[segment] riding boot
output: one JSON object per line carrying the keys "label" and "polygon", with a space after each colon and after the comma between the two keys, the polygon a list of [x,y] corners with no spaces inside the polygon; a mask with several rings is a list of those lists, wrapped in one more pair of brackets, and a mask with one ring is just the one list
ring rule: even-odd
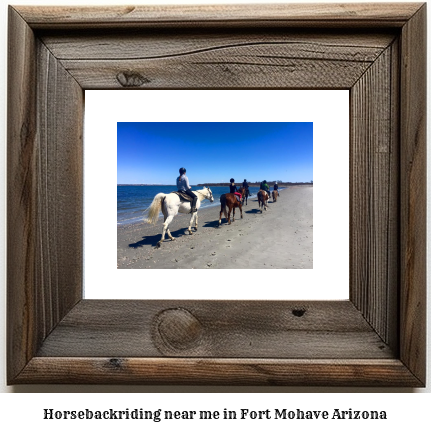
{"label": "riding boot", "polygon": [[195,212],[197,211],[196,206],[197,198],[196,195],[193,199],[193,201],[191,207],[191,213]]}

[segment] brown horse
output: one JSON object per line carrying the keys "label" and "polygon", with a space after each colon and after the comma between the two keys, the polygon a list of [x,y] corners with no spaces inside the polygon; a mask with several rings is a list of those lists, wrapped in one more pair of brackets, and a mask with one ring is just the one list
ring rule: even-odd
{"label": "brown horse", "polygon": [[267,209],[267,207],[269,196],[267,192],[263,190],[259,190],[258,195],[257,193],[258,198],[258,202],[259,208],[262,214],[262,212],[263,207],[266,211]]}
{"label": "brown horse", "polygon": [[244,201],[246,206],[247,204],[247,199],[249,195],[249,189],[243,188],[245,187],[240,187],[238,191],[242,196],[242,205],[244,205]]}
{"label": "brown horse", "polygon": [[[221,208],[219,218],[219,222],[218,227],[221,223],[222,214],[224,213],[225,217],[230,225],[231,223],[230,216],[233,209],[233,217],[232,221],[234,221],[235,215],[235,208],[239,207],[241,214],[241,218],[243,218],[242,207],[241,201],[238,201],[234,193],[227,193],[220,196]],[[228,214],[226,207],[230,208]]]}
{"label": "brown horse", "polygon": [[278,197],[278,191],[276,190],[275,189],[272,193],[273,202],[276,202]]}

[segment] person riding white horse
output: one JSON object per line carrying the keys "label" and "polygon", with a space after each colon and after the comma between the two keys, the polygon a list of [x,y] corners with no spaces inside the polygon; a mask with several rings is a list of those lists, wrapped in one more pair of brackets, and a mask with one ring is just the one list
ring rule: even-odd
{"label": "person riding white horse", "polygon": [[182,168],[179,169],[180,176],[176,179],[177,188],[179,192],[183,192],[192,198],[191,213],[193,213],[197,211],[196,207],[197,197],[191,190],[191,188],[189,184],[188,178],[186,175],[186,169],[182,167]]}
{"label": "person riding white horse", "polygon": [[155,224],[158,219],[160,211],[162,211],[164,218],[163,228],[161,240],[157,243],[157,247],[160,247],[164,240],[166,233],[173,242],[174,238],[169,231],[169,225],[176,214],[181,213],[191,213],[190,223],[188,228],[189,234],[192,234],[192,224],[195,223],[195,231],[198,227],[198,213],[197,211],[200,207],[201,201],[208,198],[210,202],[214,201],[211,189],[206,187],[202,189],[192,192],[188,189],[193,196],[196,197],[195,212],[191,211],[193,204],[180,198],[176,193],[172,193],[168,194],[160,193],[155,196],[152,203],[149,208],[148,218],[144,220],[151,224]]}

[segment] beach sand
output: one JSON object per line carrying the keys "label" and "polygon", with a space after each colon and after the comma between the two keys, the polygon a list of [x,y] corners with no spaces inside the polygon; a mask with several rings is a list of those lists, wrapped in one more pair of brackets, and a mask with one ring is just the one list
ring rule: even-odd
{"label": "beach sand", "polygon": [[236,208],[235,221],[229,226],[223,215],[222,225],[218,227],[220,205],[199,210],[198,215],[198,230],[191,235],[187,231],[190,215],[180,214],[175,216],[170,226],[170,231],[176,241],[171,241],[167,236],[160,248],[154,248],[161,237],[163,219],[161,215],[156,225],[150,225],[144,222],[132,225],[119,225],[117,232],[117,268],[149,269],[313,269],[313,186],[294,186],[281,191],[279,199],[275,202],[270,198],[267,211],[259,212],[256,194],[250,198],[247,206],[243,206],[243,220]]}

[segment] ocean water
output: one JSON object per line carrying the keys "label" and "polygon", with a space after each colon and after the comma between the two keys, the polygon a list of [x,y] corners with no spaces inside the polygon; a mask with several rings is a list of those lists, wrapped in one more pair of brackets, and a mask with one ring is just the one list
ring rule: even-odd
{"label": "ocean water", "polygon": [[[117,224],[129,224],[141,222],[148,214],[147,210],[151,204],[154,196],[161,192],[165,193],[169,193],[177,190],[175,185],[156,185],[152,186],[128,185],[123,186],[117,186]],[[207,199],[201,202],[201,208],[220,205],[220,195],[230,192],[228,187],[215,187],[210,187],[215,201],[211,204]],[[250,187],[250,192],[255,196],[259,189],[258,187]],[[202,187],[192,186],[192,190],[197,190],[202,189]]]}

